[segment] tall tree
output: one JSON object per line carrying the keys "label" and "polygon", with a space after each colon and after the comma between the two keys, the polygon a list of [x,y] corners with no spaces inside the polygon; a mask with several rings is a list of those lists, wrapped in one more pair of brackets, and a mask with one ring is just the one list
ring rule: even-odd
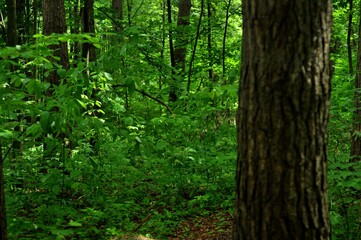
{"label": "tall tree", "polygon": [[212,4],[211,0],[207,0],[207,45],[209,62],[209,66],[208,73],[209,79],[213,81],[213,62],[212,45],[212,25],[211,21],[212,15]]}
{"label": "tall tree", "polygon": [[348,24],[347,41],[348,56],[349,70],[350,74],[353,74],[352,54],[351,38],[352,32],[352,28],[353,10],[353,0],[349,0],[349,9]]}
{"label": "tall tree", "polygon": [[[67,27],[66,26],[65,13],[64,0],[43,0],[42,4],[43,8],[43,31],[44,35],[49,35],[53,33],[61,34],[66,32]],[[68,53],[67,46],[67,42],[62,42],[53,46],[50,48],[54,49],[54,56],[61,58],[58,62],[64,69],[68,69],[69,65]],[[55,71],[51,74],[50,74],[48,79],[50,83],[55,84],[59,84],[60,79]]]}
{"label": "tall tree", "polygon": [[187,26],[189,26],[190,22],[191,1],[189,0],[180,0],[179,3],[178,10],[179,8],[177,23],[177,28],[176,43],[174,51],[175,57],[175,62],[176,66],[180,71],[184,71],[186,58],[187,49],[186,47],[189,40],[188,39],[188,31]]}
{"label": "tall tree", "polygon": [[177,87],[176,80],[174,77],[175,73],[174,71],[176,63],[175,62],[175,57],[173,43],[173,39],[172,20],[172,9],[171,0],[167,0],[167,16],[169,27],[169,42],[170,56],[172,71],[172,80],[170,83],[169,100],[174,102],[175,101],[177,100]]}
{"label": "tall tree", "polygon": [[226,13],[225,24],[223,36],[222,47],[222,79],[225,85],[227,83],[226,78],[225,80],[226,66],[226,61],[225,63],[226,55],[226,40],[228,27],[229,19],[229,12],[232,1],[233,0],[228,0],[228,2],[226,8]]}
{"label": "tall tree", "polygon": [[328,210],[326,166],[327,162],[327,128],[329,113],[330,80],[329,75],[329,54],[331,2],[327,0],[284,0],[280,1],[262,0],[242,0],[243,13],[242,74],[239,87],[239,103],[237,127],[238,143],[236,213],[235,239],[249,240],[266,239],[291,239],[295,240],[330,239],[329,214]]}
{"label": "tall tree", "polygon": [[[361,96],[360,92],[361,86],[361,37],[361,20],[360,18],[359,29],[358,50],[357,57],[356,76],[354,84],[354,102],[353,125],[353,129],[351,139],[351,157],[353,161],[361,161],[361,101]],[[360,14],[361,12],[361,5],[360,7]]]}
{"label": "tall tree", "polygon": [[[82,11],[81,4],[79,0],[75,0],[77,1],[72,1],[72,3],[68,12],[69,12],[70,26],[70,32],[73,34],[79,34],[81,30],[82,22]],[[70,43],[70,51],[74,60],[78,60],[78,59],[80,55],[81,48],[81,44],[77,41],[73,43]],[[76,64],[76,61],[74,61],[74,64]]]}
{"label": "tall tree", "polygon": [[114,11],[113,16],[114,20],[116,20],[117,21],[113,23],[113,28],[118,32],[122,32],[123,30],[123,19],[124,21],[123,12],[123,0],[112,0],[112,7]]}
{"label": "tall tree", "polygon": [[[84,0],[83,23],[83,32],[86,33],[95,34],[94,17],[94,0]],[[86,62],[92,62],[96,60],[96,55],[95,48],[93,44],[88,42],[84,42],[82,48],[82,57],[88,61]]]}
{"label": "tall tree", "polygon": [[[176,69],[176,73],[179,77],[183,77],[185,69],[186,57],[187,53],[188,33],[187,27],[190,23],[190,14],[192,3],[191,5],[191,0],[180,0],[179,2],[178,9],[177,28],[176,43],[174,47],[174,66]],[[170,90],[170,94],[169,97],[171,101],[176,101],[178,97],[177,95],[178,89],[178,77],[173,77],[173,81],[174,81],[173,85]]]}
{"label": "tall tree", "polygon": [[7,44],[10,46],[14,46],[17,44],[17,40],[18,36],[17,35],[17,31],[16,12],[16,0],[6,0],[8,17],[7,28]]}
{"label": "tall tree", "polygon": [[195,61],[195,57],[197,46],[198,41],[200,34],[202,20],[204,9],[204,0],[201,0],[201,7],[199,20],[197,25],[197,29],[195,38],[194,45],[189,63],[189,68],[187,82],[187,93],[188,95],[190,91],[191,79],[192,70],[194,59]]}

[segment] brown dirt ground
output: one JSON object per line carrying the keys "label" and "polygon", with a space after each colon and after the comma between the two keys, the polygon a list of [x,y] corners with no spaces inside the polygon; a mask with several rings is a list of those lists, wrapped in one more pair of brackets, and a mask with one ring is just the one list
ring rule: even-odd
{"label": "brown dirt ground", "polygon": [[169,240],[228,240],[233,238],[232,232],[233,230],[233,217],[228,213],[216,213],[209,216],[203,217],[199,217],[191,219],[184,221],[176,232],[174,237],[169,237]]}
{"label": "brown dirt ground", "polygon": [[[230,213],[215,213],[208,216],[199,217],[187,219],[182,222],[178,228],[172,235],[168,237],[168,240],[228,240],[233,239],[233,218]],[[157,240],[159,239],[148,238],[142,235],[136,236],[128,236],[121,238],[128,240]],[[115,238],[111,240],[117,240],[120,238]]]}

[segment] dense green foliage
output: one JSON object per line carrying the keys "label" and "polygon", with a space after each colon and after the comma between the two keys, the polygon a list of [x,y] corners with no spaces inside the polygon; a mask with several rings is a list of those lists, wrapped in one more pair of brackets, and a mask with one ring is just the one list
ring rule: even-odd
{"label": "dense green foliage", "polygon": [[[96,36],[81,34],[54,35],[47,37],[37,34],[21,45],[13,48],[3,46],[0,51],[0,112],[0,133],[5,161],[6,194],[9,235],[11,239],[103,239],[135,233],[163,238],[174,235],[182,220],[217,213],[232,213],[233,203],[236,145],[234,112],[236,108],[240,58],[240,4],[235,2],[231,7],[226,48],[226,72],[222,80],[222,45],[226,3],[212,4],[212,39],[214,48],[208,51],[206,34],[207,20],[203,22],[191,76],[192,81],[189,95],[185,93],[186,78],[178,80],[182,94],[177,102],[168,104],[170,112],[160,102],[167,103],[171,73],[168,45],[162,46],[162,36],[166,37],[169,28],[177,28],[162,22],[162,3],[136,1],[131,12],[132,24],[124,28],[124,32],[113,32],[110,4],[106,1],[95,1]],[[64,41],[71,45],[88,42],[97,46],[97,61],[88,64],[70,52],[71,69],[67,70],[49,59],[52,54],[48,47],[59,41]],[[192,10],[188,49],[190,56],[194,43],[193,35],[199,18],[200,7],[198,2]],[[52,85],[43,79],[56,70],[62,81],[58,86]],[[212,81],[208,78],[209,53],[213,56],[213,69],[216,80]],[[67,24],[72,27],[73,19],[69,18]],[[178,4],[174,1],[174,14]],[[72,2],[67,3],[68,10]]]}
{"label": "dense green foliage", "polygon": [[333,62],[334,71],[332,81],[331,106],[331,111],[329,129],[329,170],[328,174],[329,186],[329,194],[331,210],[332,239],[359,239],[361,236],[359,231],[360,223],[360,178],[361,180],[360,162],[350,162],[350,134],[352,129],[353,98],[357,49],[359,23],[360,15],[359,17],[360,1],[354,1],[351,43],[354,71],[352,75],[349,70],[347,47],[347,36],[349,12],[349,5],[347,1],[335,1],[333,12],[334,21],[332,34],[331,51],[331,58]]}
{"label": "dense green foliage", "polygon": [[[4,33],[0,39],[0,136],[5,166],[7,213],[10,239],[104,239],[138,233],[163,239],[174,235],[181,223],[187,219],[219,213],[233,213],[235,164],[236,158],[235,114],[239,74],[241,37],[241,17],[240,1],[232,1],[226,42],[225,73],[222,68],[222,46],[227,5],[228,1],[212,2],[212,18],[203,17],[191,74],[190,93],[186,93],[187,77],[201,10],[201,1],[194,1],[189,29],[186,74],[179,79],[180,97],[176,103],[168,103],[169,83],[172,79],[167,38],[169,29],[176,30],[176,26],[167,24],[163,18],[162,1],[133,1],[133,9],[123,12],[132,19],[124,19],[124,32],[113,32],[110,2],[95,1],[96,36],[81,34],[54,35],[50,37],[23,35],[24,43],[14,48],[6,47]],[[334,66],[329,133],[329,186],[333,239],[359,239],[361,164],[356,162],[349,163],[350,131],[352,120],[354,75],[349,73],[346,42],[349,11],[347,1],[334,1],[334,23],[331,47]],[[71,69],[66,70],[48,59],[52,54],[48,46],[62,40],[69,44],[89,42],[97,46],[97,60],[89,65],[70,52]],[[355,62],[358,37],[358,0],[354,7],[352,44]],[[43,79],[52,71],[57,71],[62,80],[60,86],[52,86]],[[212,29],[212,49],[207,48],[207,31],[209,21]],[[211,61],[214,79],[207,77]],[[0,1],[0,12],[6,12],[4,1]],[[70,28],[76,23],[69,16],[67,24]],[[73,1],[66,1],[66,9],[72,9]],[[172,1],[175,16],[178,1]]]}

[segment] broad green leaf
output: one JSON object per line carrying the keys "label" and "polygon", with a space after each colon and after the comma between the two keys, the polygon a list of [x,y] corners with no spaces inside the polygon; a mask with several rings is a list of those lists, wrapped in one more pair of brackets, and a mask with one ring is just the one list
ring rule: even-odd
{"label": "broad green leaf", "polygon": [[12,132],[8,130],[4,129],[5,130],[0,130],[0,137],[6,138],[8,139],[13,138],[14,135],[13,132]]}

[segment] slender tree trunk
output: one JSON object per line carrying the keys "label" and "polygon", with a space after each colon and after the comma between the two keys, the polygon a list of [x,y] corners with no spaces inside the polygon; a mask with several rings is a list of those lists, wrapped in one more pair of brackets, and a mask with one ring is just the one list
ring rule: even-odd
{"label": "slender tree trunk", "polygon": [[18,38],[17,34],[17,30],[16,13],[17,13],[16,8],[16,0],[8,0],[6,1],[7,7],[8,18],[7,27],[7,42],[8,46],[15,46],[17,43]]}
{"label": "slender tree trunk", "polygon": [[[361,87],[361,37],[361,20],[360,18],[359,29],[358,48],[357,57],[356,76],[354,84],[354,103],[353,126],[353,131],[351,137],[351,157],[352,161],[361,161],[361,101],[361,95],[360,91]],[[360,14],[361,12],[361,5],[360,7]]]}
{"label": "slender tree trunk", "polygon": [[131,15],[132,5],[131,0],[127,0],[127,12],[128,22],[128,26],[131,26],[132,22]]}
{"label": "slender tree trunk", "polygon": [[167,12],[169,28],[169,43],[170,55],[172,71],[171,76],[172,76],[172,80],[170,83],[169,101],[175,102],[177,99],[176,89],[177,89],[175,76],[175,72],[174,70],[176,65],[175,62],[175,57],[173,43],[173,39],[172,20],[172,16],[171,12],[172,12],[171,4],[171,0],[167,0]]}
{"label": "slender tree trunk", "polygon": [[[165,30],[166,22],[166,7],[167,5],[166,0],[162,0],[162,46],[160,50],[160,55],[161,61],[163,64],[164,60],[164,56],[166,37],[166,28]],[[159,85],[159,92],[162,88],[163,82],[163,80],[162,76],[159,76],[158,87]],[[163,65],[162,63],[160,66],[160,71],[163,71]]]}
{"label": "slender tree trunk", "polygon": [[348,25],[347,42],[348,56],[349,70],[350,74],[353,74],[352,54],[351,40],[352,32],[352,27],[353,9],[353,0],[349,0],[349,14]]}
{"label": "slender tree trunk", "polygon": [[211,0],[207,0],[207,47],[208,51],[209,67],[208,72],[209,80],[213,81],[213,63],[212,46],[212,26],[211,22],[212,14],[211,4]]}
{"label": "slender tree trunk", "polygon": [[229,11],[232,1],[233,0],[229,0],[227,4],[226,13],[225,25],[224,30],[222,45],[222,80],[224,84],[227,84],[227,81],[225,77],[226,71],[226,65],[225,61],[226,55],[226,40],[228,27],[229,15]]}
{"label": "slender tree trunk", "polygon": [[[74,0],[69,10],[69,14],[71,21],[70,32],[73,34],[78,34],[81,32],[82,20],[83,16],[82,11],[81,4],[79,0],[75,1]],[[70,44],[70,52],[72,53],[72,57],[74,61],[74,67],[76,67],[77,61],[80,57],[81,48],[81,44],[77,41],[75,42]]]}
{"label": "slender tree trunk", "polygon": [[194,45],[190,61],[189,66],[188,76],[187,83],[187,92],[189,95],[191,82],[192,67],[195,57],[195,55],[197,47],[198,40],[200,35],[200,31],[202,19],[204,11],[204,0],[201,0],[201,10],[199,19],[197,27],[196,36]]}
{"label": "slender tree trunk", "polygon": [[[83,26],[83,32],[92,34],[93,36],[95,35],[94,16],[94,0],[84,0],[84,5]],[[90,62],[94,62],[96,59],[96,54],[94,45],[91,43],[85,42],[87,43],[83,43],[82,50],[82,56],[88,63]]]}
{"label": "slender tree trunk", "polygon": [[33,0],[33,34],[37,34],[38,32],[37,22],[38,20],[38,0]]}
{"label": "slender tree trunk", "polygon": [[329,47],[331,19],[331,2],[327,0],[285,0],[281,1],[259,0],[242,0],[243,16],[242,69],[239,90],[239,106],[237,120],[238,147],[235,234],[235,240],[267,240],[271,239],[294,240],[330,240],[330,227],[327,194],[327,128],[329,113],[330,79]]}

